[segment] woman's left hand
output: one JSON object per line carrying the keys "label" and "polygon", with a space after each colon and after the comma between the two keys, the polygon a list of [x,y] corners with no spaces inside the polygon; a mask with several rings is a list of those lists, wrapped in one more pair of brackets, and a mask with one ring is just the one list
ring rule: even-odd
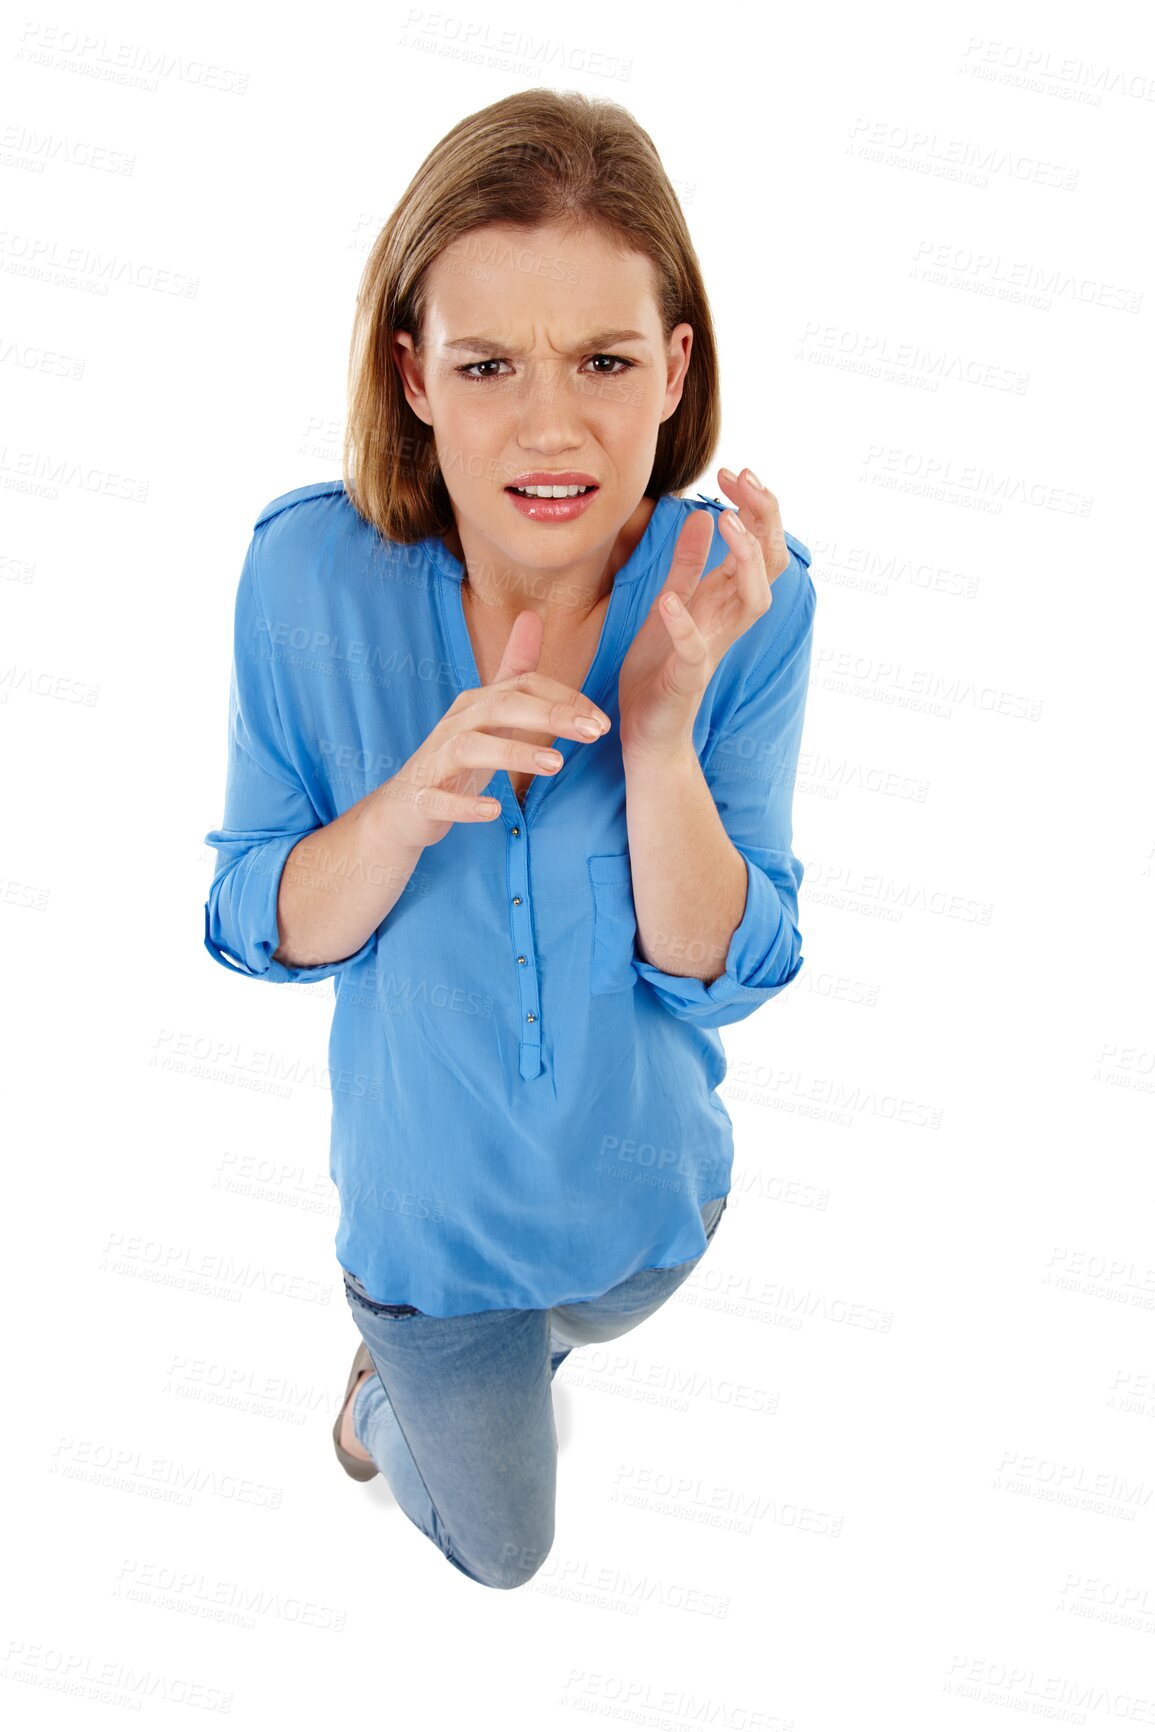
{"label": "woman's left hand", "polygon": [[[624,753],[658,758],[681,752],[689,741],[702,696],[725,652],[771,605],[771,586],[791,562],[776,496],[756,484],[749,469],[735,477],[725,468],[718,470],[719,483],[738,509],[718,515],[730,552],[702,581],[700,576],[712,543],[714,514],[706,508],[690,512],[676,544],[667,581],[633,641],[622,666],[618,686],[621,747]],[[671,612],[666,605],[671,595],[679,605]]]}

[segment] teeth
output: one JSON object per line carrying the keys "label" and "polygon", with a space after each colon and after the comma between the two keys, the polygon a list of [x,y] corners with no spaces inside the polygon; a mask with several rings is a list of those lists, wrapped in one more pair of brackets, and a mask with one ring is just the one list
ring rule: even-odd
{"label": "teeth", "polygon": [[511,489],[527,497],[554,498],[574,497],[585,493],[591,490],[589,486],[567,485],[569,486],[517,486]]}

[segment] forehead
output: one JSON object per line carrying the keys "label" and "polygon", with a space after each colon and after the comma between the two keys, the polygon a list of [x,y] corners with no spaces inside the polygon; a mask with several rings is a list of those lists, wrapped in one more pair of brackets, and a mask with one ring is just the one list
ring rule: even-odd
{"label": "forehead", "polygon": [[528,327],[539,326],[559,341],[593,329],[614,326],[658,329],[659,320],[652,263],[646,255],[622,248],[613,238],[589,229],[574,233],[547,226],[532,229],[490,224],[457,238],[435,260],[426,281],[426,335],[429,341],[446,341],[475,331],[527,333]]}

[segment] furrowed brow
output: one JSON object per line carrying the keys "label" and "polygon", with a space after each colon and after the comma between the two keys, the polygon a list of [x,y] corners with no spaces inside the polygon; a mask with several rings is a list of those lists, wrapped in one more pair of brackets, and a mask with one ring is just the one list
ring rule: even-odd
{"label": "furrowed brow", "polygon": [[[594,333],[579,342],[569,353],[573,356],[598,350],[610,345],[647,340],[643,333],[633,330],[606,330]],[[470,336],[448,341],[442,346],[448,350],[477,352],[506,355],[519,359],[524,358],[522,351],[507,350],[500,339],[484,336]]]}

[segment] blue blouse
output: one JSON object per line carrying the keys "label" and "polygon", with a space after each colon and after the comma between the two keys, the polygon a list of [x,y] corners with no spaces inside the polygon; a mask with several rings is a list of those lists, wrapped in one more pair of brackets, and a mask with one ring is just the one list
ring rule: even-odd
{"label": "blue blouse", "polygon": [[[336,981],[329,1058],[332,1104],[330,1174],[339,1192],[338,1260],[380,1304],[407,1304],[435,1317],[590,1300],[643,1268],[675,1266],[705,1250],[702,1205],[729,1192],[733,1152],[732,1122],[716,1091],[727,1071],[719,1027],[746,1017],[792,982],[802,967],[797,901],[804,868],[792,851],[792,802],[809,676],[816,597],[807,547],[787,534],[791,563],[773,584],[772,605],[725,654],[701,699],[693,742],[725,828],[747,865],[746,909],[714,983],[662,972],[638,955],[617,708],[617,673],[663,582],[685,514],[720,503],[665,494],[614,584],[584,692],[615,724],[593,745],[557,738],[564,766],[531,782],[521,809],[504,769],[486,787],[503,808],[490,822],[456,825],[422,853],[403,895],[356,953],[312,968],[276,963],[278,881],[292,848],[400,770],[462,690],[481,685],[462,608],[463,567],[436,535],[411,545],[386,542],[335,481],[297,488],[272,501],[257,518],[236,593],[224,823],[205,837],[218,859],[205,907],[205,946],[220,964],[266,982]],[[707,571],[729,551],[716,522]]]}

